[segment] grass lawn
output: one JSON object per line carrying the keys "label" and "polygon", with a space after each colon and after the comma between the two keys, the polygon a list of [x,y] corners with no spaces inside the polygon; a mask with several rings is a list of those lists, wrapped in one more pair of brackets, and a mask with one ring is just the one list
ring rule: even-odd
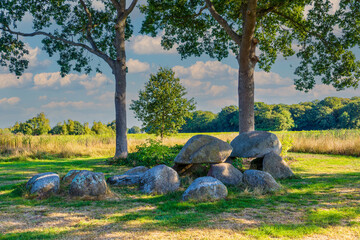
{"label": "grass lawn", "polygon": [[52,171],[64,176],[70,169],[84,169],[104,172],[107,177],[125,172],[128,168],[105,165],[105,158],[62,159],[15,161],[3,160],[0,164],[0,234],[0,239],[253,239],[269,239],[273,238],[288,239],[296,238],[317,239],[360,239],[360,157],[355,157],[290,153],[292,160],[288,162],[298,178],[280,181],[283,187],[283,191],[270,195],[257,195],[248,191],[242,192],[234,187],[229,189],[228,198],[219,202],[201,203],[180,202],[184,188],[177,192],[166,195],[149,196],[139,193],[135,187],[112,187],[113,196],[103,200],[96,201],[72,199],[66,196],[64,188],[62,194],[43,200],[22,198],[24,184],[30,177],[38,173]]}

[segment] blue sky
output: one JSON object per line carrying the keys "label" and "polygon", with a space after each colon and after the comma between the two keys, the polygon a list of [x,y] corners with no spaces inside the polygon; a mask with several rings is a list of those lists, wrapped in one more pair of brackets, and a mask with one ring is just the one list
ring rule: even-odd
{"label": "blue sky", "polygon": [[[59,69],[55,58],[49,58],[47,54],[41,50],[41,37],[24,39],[30,51],[29,58],[29,68],[19,80],[5,68],[0,68],[0,128],[9,127],[17,121],[25,121],[43,111],[49,119],[52,126],[67,119],[71,119],[86,122],[101,121],[106,123],[115,119],[113,98],[114,94],[114,81],[110,69],[101,59],[93,57],[94,65],[100,62],[103,74],[92,73],[88,76],[74,72],[62,79],[58,73]],[[224,107],[232,104],[237,105],[237,62],[234,56],[230,54],[228,58],[224,59],[220,62],[205,55],[201,57],[182,60],[175,49],[168,51],[162,50],[160,45],[161,37],[152,38],[138,33],[142,18],[137,9],[131,16],[135,27],[133,36],[127,44],[127,63],[129,71],[127,78],[127,101],[129,105],[133,99],[137,99],[138,92],[149,78],[150,73],[155,73],[160,66],[173,68],[179,78],[188,91],[188,97],[194,97],[197,104],[197,109],[218,112]],[[293,85],[294,71],[298,63],[297,57],[292,57],[285,60],[280,56],[269,73],[257,69],[255,75],[255,101],[262,101],[270,104],[275,103],[282,103],[289,104],[315,100],[330,96],[347,97],[360,96],[360,90],[349,89],[339,92],[330,86],[319,84],[311,91],[307,93],[296,91]],[[128,127],[142,124],[136,120],[132,111],[127,111]],[[19,27],[26,31],[29,26],[25,23]],[[359,49],[354,49],[359,59]]]}

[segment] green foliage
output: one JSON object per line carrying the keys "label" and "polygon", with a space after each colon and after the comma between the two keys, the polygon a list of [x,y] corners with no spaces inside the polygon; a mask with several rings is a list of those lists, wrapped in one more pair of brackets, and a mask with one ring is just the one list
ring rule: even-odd
{"label": "green foliage", "polygon": [[49,119],[47,119],[44,113],[41,113],[36,116],[28,120],[24,123],[20,123],[16,122],[14,126],[10,130],[14,133],[21,133],[27,135],[41,135],[46,134],[51,130],[49,122],[50,123]]}
{"label": "green foliage", "polygon": [[160,164],[164,164],[168,166],[172,166],[174,164],[174,160],[177,155],[180,151],[183,146],[179,145],[176,145],[172,147],[166,146],[161,143],[161,141],[154,140],[152,139],[148,139],[147,142],[136,146],[136,151],[132,153],[129,153],[127,160],[121,160],[121,164],[132,166],[142,166],[153,167]]}
{"label": "green foliage", "polygon": [[[285,105],[287,104],[268,104],[261,102],[255,103],[255,126],[256,130],[271,131],[281,131],[294,130],[299,131],[339,129],[360,129],[360,97],[347,98],[328,97],[320,101],[316,100],[311,102],[303,102],[299,104]],[[227,106],[222,109],[220,113],[216,114],[209,112],[197,111],[193,113],[193,119],[187,118],[185,124],[182,128],[181,132],[219,132],[238,131],[238,108],[235,106]]]}
{"label": "green foliage", "polygon": [[261,103],[255,103],[255,126],[257,130],[276,131],[290,130],[294,125],[294,121],[289,110],[288,111],[287,107],[281,104],[275,105],[268,105],[264,103],[260,102]]}
{"label": "green foliage", "polygon": [[[27,37],[42,36],[43,49],[48,53],[50,57],[57,56],[62,77],[72,71],[89,73],[94,67],[90,66],[91,59],[91,55],[85,53],[91,53],[100,57],[109,63],[111,59],[116,59],[116,48],[114,44],[116,37],[116,32],[114,26],[118,19],[116,8],[110,1],[103,1],[103,8],[96,7],[93,1],[84,1],[86,10],[79,0],[75,2],[70,0],[59,1],[37,0],[39,1],[17,0],[2,0],[0,3],[0,66],[9,66],[9,70],[17,75],[21,75],[28,66],[28,60],[24,60],[24,56],[29,53],[26,49],[23,40],[19,35],[24,35],[19,30],[18,26],[24,21],[25,16],[30,16],[32,20],[26,23],[30,24],[26,33],[33,32],[37,33]],[[133,32],[130,19],[125,17],[126,23],[124,24],[125,32],[125,39],[129,39]],[[99,67],[94,68],[100,72]],[[87,12],[90,14],[90,20]]]}
{"label": "green foliage", "polygon": [[140,127],[136,126],[134,126],[128,130],[128,133],[132,134],[136,134],[141,133],[141,131]]}
{"label": "green foliage", "polygon": [[238,157],[234,158],[236,159],[233,159],[232,165],[240,170],[242,170],[243,166],[243,159]]}
{"label": "green foliage", "polygon": [[283,157],[286,157],[288,152],[292,147],[294,143],[294,137],[290,134],[283,134],[280,141],[282,145],[282,150],[280,155]]}
{"label": "green foliage", "polygon": [[216,131],[216,127],[215,126],[214,121],[217,117],[217,114],[215,114],[209,111],[203,111],[199,110],[191,113],[191,116],[186,118],[185,121],[186,121],[185,125],[183,125],[180,131],[181,132],[212,132]]}
{"label": "green foliage", "polygon": [[143,128],[146,132],[158,135],[162,138],[167,135],[179,132],[178,131],[185,122],[185,118],[191,116],[190,110],[191,111],[195,109],[195,104],[193,99],[188,100],[184,97],[187,93],[185,88],[181,84],[179,78],[175,78],[175,73],[170,69],[164,68],[160,68],[156,75],[151,74],[149,81],[145,85],[145,90],[139,90],[139,100],[133,100],[129,108],[135,112],[135,117],[143,122]]}
{"label": "green foliage", "polygon": [[91,129],[92,132],[98,135],[110,134],[110,135],[115,133],[113,129],[110,127],[109,127],[101,122],[100,121],[98,122],[94,121],[93,124],[92,128]]}

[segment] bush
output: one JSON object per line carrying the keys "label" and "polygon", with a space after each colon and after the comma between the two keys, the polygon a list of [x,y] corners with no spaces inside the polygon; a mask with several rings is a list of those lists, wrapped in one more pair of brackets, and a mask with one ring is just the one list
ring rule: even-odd
{"label": "bush", "polygon": [[168,166],[174,166],[174,160],[177,155],[183,147],[182,145],[176,145],[172,147],[167,146],[163,145],[161,141],[154,140],[149,138],[146,143],[141,144],[136,147],[136,151],[132,153],[129,153],[127,160],[123,160],[118,163],[122,165],[133,166],[140,166],[153,167],[157,165],[164,164]]}
{"label": "bush", "polygon": [[289,134],[284,134],[281,139],[282,146],[282,150],[280,155],[283,157],[286,157],[289,150],[293,147],[294,143],[294,137]]}

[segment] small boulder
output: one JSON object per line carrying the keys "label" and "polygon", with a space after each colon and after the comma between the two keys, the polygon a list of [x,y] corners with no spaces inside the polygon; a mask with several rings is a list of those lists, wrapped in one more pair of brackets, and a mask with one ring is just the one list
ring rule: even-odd
{"label": "small boulder", "polygon": [[209,163],[220,163],[225,161],[229,156],[233,148],[227,143],[215,137],[207,135],[196,135],[189,139],[175,159],[175,164],[186,164]]}
{"label": "small boulder", "polygon": [[143,174],[148,170],[150,170],[146,167],[142,166],[138,166],[138,167],[133,168],[125,172],[124,174],[120,175],[113,176],[108,178],[106,182],[109,184],[116,186],[135,185],[139,184],[139,182]]}
{"label": "small boulder", "polygon": [[30,194],[34,194],[38,196],[39,198],[43,198],[47,197],[52,193],[56,193],[59,191],[60,185],[60,179],[58,174],[51,172],[46,172],[48,173],[44,173],[38,174],[34,176],[27,182],[26,187],[29,190]]}
{"label": "small boulder", "polygon": [[138,166],[136,167],[135,167],[125,172],[123,175],[140,175],[144,173],[148,170],[150,169],[144,166]]}
{"label": "small boulder", "polygon": [[218,163],[220,164],[215,164],[211,166],[208,176],[214,177],[215,178],[219,180],[223,183],[227,185],[237,185],[242,184],[242,180],[243,176],[242,172],[229,163]]}
{"label": "small boulder", "polygon": [[280,186],[270,174],[266,172],[257,170],[246,170],[243,175],[243,179],[245,186],[249,187],[251,189],[258,189],[263,192],[270,192],[279,190],[281,188]]}
{"label": "small boulder", "polygon": [[124,175],[119,175],[113,176],[108,178],[106,182],[111,185],[118,186],[135,185],[139,184],[141,178],[143,174],[134,175],[130,175],[122,174]]}
{"label": "small boulder", "polygon": [[71,196],[80,196],[78,197],[87,196],[98,196],[105,195],[106,193],[107,187],[103,173],[87,171],[88,170],[83,170],[75,176],[70,185],[70,187],[69,192]]}
{"label": "small boulder", "polygon": [[272,151],[279,155],[281,152],[281,144],[279,140],[275,134],[269,132],[261,131],[253,131],[249,132],[242,133],[235,138],[230,144],[232,146],[233,150],[230,156],[231,157],[255,158],[261,158],[266,154],[272,152]]}
{"label": "small boulder", "polygon": [[148,194],[164,194],[175,191],[179,188],[180,184],[180,180],[177,172],[171,168],[165,165],[158,165],[145,172],[142,176],[140,180],[139,186],[140,190]]}
{"label": "small boulder", "polygon": [[71,185],[70,184],[75,177],[75,176],[81,172],[81,170],[70,170],[62,179],[62,184],[65,186]]}
{"label": "small boulder", "polygon": [[199,201],[203,202],[208,201],[214,201],[222,199],[226,197],[228,193],[226,186],[220,181],[217,179],[209,176],[207,177],[202,177],[195,179],[195,180],[186,190],[182,196],[183,201],[188,201],[190,200],[195,201]]}
{"label": "small boulder", "polygon": [[263,171],[270,173],[275,179],[280,179],[289,178],[294,176],[294,174],[288,165],[282,158],[282,157],[272,151],[264,156],[263,163]]}

